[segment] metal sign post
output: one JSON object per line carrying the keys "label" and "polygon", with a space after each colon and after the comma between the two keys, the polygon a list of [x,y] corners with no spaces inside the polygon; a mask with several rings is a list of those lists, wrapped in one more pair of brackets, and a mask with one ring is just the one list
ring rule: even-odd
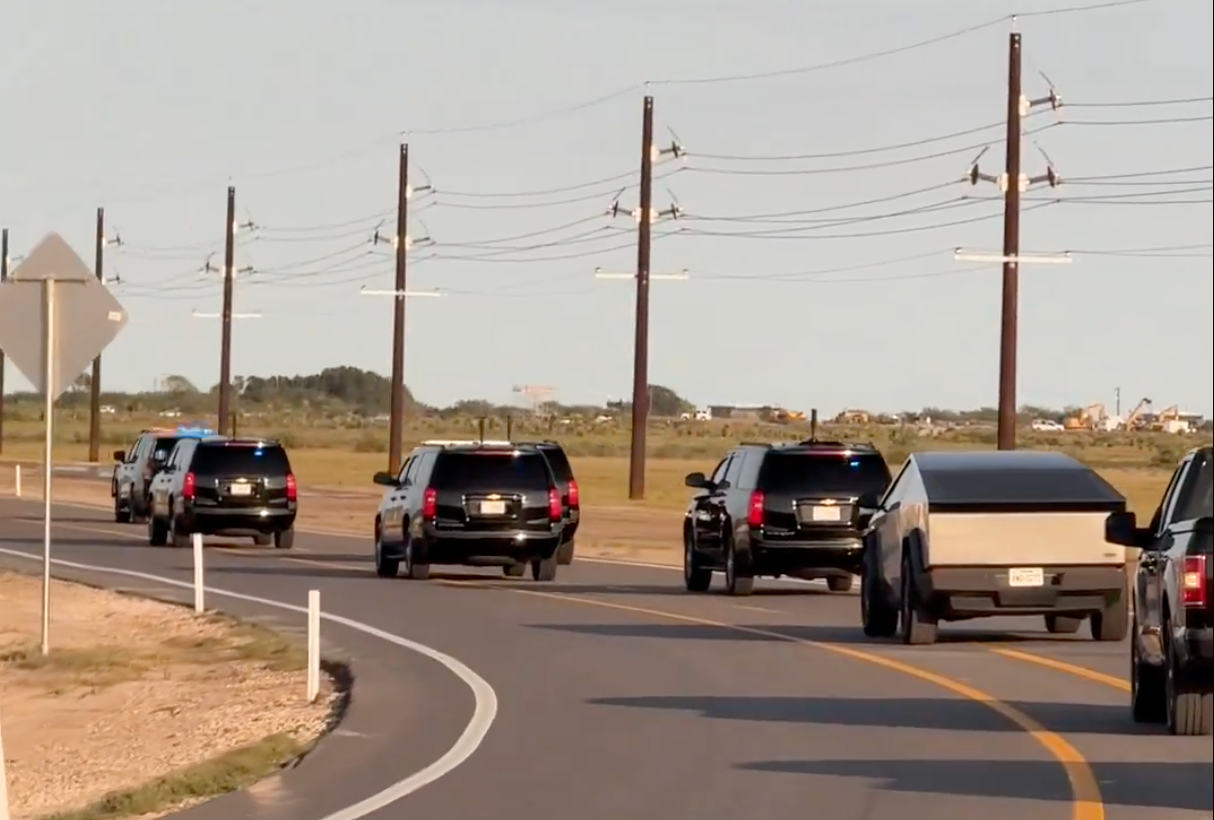
{"label": "metal sign post", "polygon": [[[45,391],[44,417],[45,423],[44,462],[44,480],[43,484],[44,500],[43,565],[41,621],[41,651],[44,656],[49,654],[49,633],[51,569],[53,453],[54,409],[55,395],[48,387]],[[56,282],[52,279],[46,279],[43,284],[45,299],[44,331],[45,335],[45,360],[44,369],[45,385],[51,385],[54,381],[55,349],[58,341],[55,324],[56,303]]]}
{"label": "metal sign post", "polygon": [[120,303],[59,234],[47,235],[0,286],[0,349],[45,398],[44,512],[41,650],[44,655],[49,653],[53,458],[54,402],[117,335],[128,319]]}

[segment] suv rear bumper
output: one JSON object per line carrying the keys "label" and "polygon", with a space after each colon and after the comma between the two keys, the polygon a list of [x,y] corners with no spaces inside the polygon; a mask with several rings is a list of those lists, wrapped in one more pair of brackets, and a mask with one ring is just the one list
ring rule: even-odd
{"label": "suv rear bumper", "polygon": [[501,565],[550,557],[558,548],[565,530],[560,525],[547,530],[526,530],[520,529],[485,531],[468,531],[440,529],[426,524],[422,529],[423,539],[422,549],[425,562],[435,564],[472,564]]}
{"label": "suv rear bumper", "polygon": [[767,540],[752,535],[750,543],[750,558],[755,575],[790,574],[800,570],[819,570],[855,574],[860,572],[863,543],[860,538],[834,538],[827,540]]}
{"label": "suv rear bumper", "polygon": [[241,537],[282,532],[292,527],[295,523],[296,509],[292,508],[271,507],[225,508],[187,507],[184,513],[182,523],[185,531],[218,536]]}

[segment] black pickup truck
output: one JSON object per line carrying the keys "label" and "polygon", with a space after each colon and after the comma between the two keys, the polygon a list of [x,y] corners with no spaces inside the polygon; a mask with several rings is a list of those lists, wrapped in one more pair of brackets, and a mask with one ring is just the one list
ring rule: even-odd
{"label": "black pickup truck", "polygon": [[1132,714],[1137,722],[1166,723],[1173,735],[1210,735],[1212,726],[1214,679],[1214,599],[1212,595],[1214,528],[1212,497],[1214,454],[1209,446],[1193,450],[1182,459],[1148,527],[1138,527],[1133,513],[1115,513],[1108,518],[1106,540],[1141,550],[1133,590],[1134,614],[1131,634]]}

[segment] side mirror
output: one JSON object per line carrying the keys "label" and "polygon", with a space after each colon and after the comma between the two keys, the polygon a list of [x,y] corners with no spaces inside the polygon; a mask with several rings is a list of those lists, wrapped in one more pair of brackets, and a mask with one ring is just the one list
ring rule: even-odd
{"label": "side mirror", "polygon": [[399,483],[395,477],[389,473],[381,471],[374,474],[372,481],[378,485],[395,488],[399,486]]}
{"label": "side mirror", "polygon": [[125,451],[121,450],[113,451],[113,457],[114,461],[119,462],[124,462],[126,457]]}
{"label": "side mirror", "polygon": [[690,488],[699,489],[709,489],[710,483],[704,473],[700,472],[693,472],[685,476],[685,485]]}
{"label": "side mirror", "polygon": [[1105,525],[1105,538],[1107,542],[1133,548],[1144,549],[1149,545],[1150,535],[1149,531],[1141,529],[1137,526],[1136,513],[1129,511],[1111,513],[1107,518]]}

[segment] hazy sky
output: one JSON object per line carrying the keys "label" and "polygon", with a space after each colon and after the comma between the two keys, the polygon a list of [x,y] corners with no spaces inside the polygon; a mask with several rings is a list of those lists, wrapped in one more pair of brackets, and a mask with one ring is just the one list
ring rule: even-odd
{"label": "hazy sky", "polygon": [[[190,314],[219,310],[219,280],[197,270],[222,246],[226,185],[236,185],[239,219],[258,225],[239,246],[236,311],[263,313],[234,325],[234,373],[293,374],[344,364],[389,371],[392,300],[359,295],[359,287],[391,288],[389,247],[368,242],[379,220],[392,233],[398,145],[406,131],[415,179],[439,192],[417,198],[410,233],[434,242],[414,250],[410,289],[447,291],[446,297],[409,300],[406,381],[422,401],[444,403],[471,396],[509,402],[514,384],[553,385],[558,401],[598,401],[627,394],[632,376],[633,290],[630,282],[595,279],[593,270],[630,271],[636,260],[633,222],[604,215],[619,189],[636,183],[644,83],[656,99],[658,141],[680,140],[690,156],[660,167],[654,205],[680,204],[685,218],[655,227],[654,273],[689,271],[689,279],[653,282],[650,375],[700,403],[779,403],[794,407],[894,409],[994,404],[997,387],[999,269],[952,260],[952,247],[996,251],[1002,237],[997,187],[956,183],[984,144],[983,172],[1001,171],[1008,21],[902,53],[771,78],[688,84],[664,80],[756,74],[825,64],[921,42],[1007,15],[1062,8],[1069,0],[924,0],[568,2],[217,0],[205,2],[8,2],[0,61],[0,224],[10,228],[14,256],[54,229],[91,261],[94,209],[101,204],[124,245],[109,250],[108,269],[132,322],[106,353],[106,385],[141,390],[170,372],[209,386],[218,376],[219,324]],[[1211,169],[1212,6],[1196,0],[1158,0],[1081,13],[1022,16],[1027,96],[1045,96],[1051,80],[1070,108],[1033,115],[1026,129],[1063,122],[1024,139],[1024,171],[1041,175],[1050,159],[1069,185],[1026,193],[1022,250],[1075,252],[1073,264],[1023,267],[1019,399],[1054,406],[1150,396],[1157,405],[1214,413]],[[1194,103],[1106,106],[1185,98]],[[619,198],[626,209],[637,201],[631,186]],[[28,389],[10,365],[10,387]]]}

